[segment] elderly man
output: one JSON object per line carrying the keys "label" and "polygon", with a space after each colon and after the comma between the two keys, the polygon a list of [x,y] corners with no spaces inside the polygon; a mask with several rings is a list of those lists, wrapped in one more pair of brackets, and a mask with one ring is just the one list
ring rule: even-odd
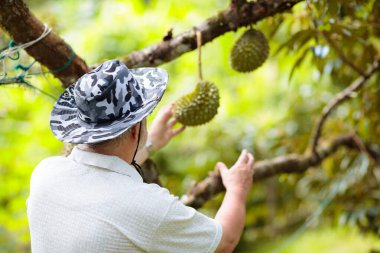
{"label": "elderly man", "polygon": [[68,157],[59,156],[43,160],[35,169],[31,179],[28,203],[28,215],[31,237],[31,244],[33,253],[77,252],[231,252],[237,244],[243,229],[245,214],[245,201],[252,182],[253,168],[253,156],[244,150],[235,164],[229,169],[222,163],[216,163],[227,192],[214,220],[183,204],[166,190],[157,185],[143,183],[142,172],[138,163],[144,161],[148,156],[150,149],[158,150],[169,142],[172,137],[183,131],[183,127],[175,130],[170,106],[159,112],[148,135],[145,118],[151,113],[161,99],[166,88],[168,77],[164,70],[157,68],[128,69],[124,64],[117,60],[111,60],[104,63],[78,80],[76,84],[66,89],[56,103],[51,115],[51,131],[61,141],[78,144]]}

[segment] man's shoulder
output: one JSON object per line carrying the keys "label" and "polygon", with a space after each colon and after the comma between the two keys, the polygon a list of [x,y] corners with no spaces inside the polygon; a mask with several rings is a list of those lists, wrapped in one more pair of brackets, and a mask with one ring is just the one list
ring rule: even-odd
{"label": "man's shoulder", "polygon": [[63,156],[50,156],[52,157],[48,157],[39,162],[33,171],[32,176],[39,173],[43,171],[49,170],[49,168],[56,168],[59,166],[65,165],[69,160],[67,157]]}
{"label": "man's shoulder", "polygon": [[56,166],[57,164],[61,164],[68,161],[69,159],[67,157],[63,156],[50,156],[52,157],[48,157],[39,162],[35,168],[36,169],[44,167]]}
{"label": "man's shoulder", "polygon": [[64,156],[49,156],[51,157],[44,158],[37,166],[41,165],[40,164],[44,165],[46,164],[50,164],[64,161],[68,160],[68,157]]}
{"label": "man's shoulder", "polygon": [[156,200],[160,200],[165,199],[169,202],[173,201],[174,200],[178,198],[174,196],[173,196],[167,189],[156,184],[149,184],[143,183],[145,184],[141,184],[139,188],[144,190],[141,192],[145,195],[151,196],[150,197],[151,199]]}
{"label": "man's shoulder", "polygon": [[128,193],[126,194],[128,197],[128,201],[123,202],[128,205],[132,202],[136,201],[139,205],[152,207],[149,209],[155,212],[154,210],[160,210],[165,213],[167,208],[173,204],[174,202],[178,201],[178,197],[171,194],[167,189],[162,187],[155,184],[142,184],[137,184],[132,187],[128,189]]}

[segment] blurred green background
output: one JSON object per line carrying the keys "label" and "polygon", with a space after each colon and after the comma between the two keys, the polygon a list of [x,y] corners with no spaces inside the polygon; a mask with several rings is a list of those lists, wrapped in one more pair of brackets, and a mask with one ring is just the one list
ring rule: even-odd
{"label": "blurred green background", "polygon": [[[246,148],[255,154],[256,160],[267,159],[290,153],[303,153],[308,144],[312,129],[325,104],[359,76],[341,60],[340,56],[321,34],[323,30],[332,36],[349,59],[365,69],[379,54],[380,1],[333,1],[306,1],[295,6],[292,12],[267,18],[254,26],[265,33],[269,41],[271,50],[270,57],[260,69],[248,74],[236,73],[229,65],[229,54],[234,42],[244,32],[245,28],[224,35],[205,45],[202,50],[203,78],[215,83],[220,90],[221,103],[217,116],[208,124],[188,129],[153,157],[160,170],[162,183],[173,193],[180,196],[186,192],[194,182],[203,179],[219,160],[231,166],[242,149]],[[380,169],[364,155],[342,149],[317,167],[301,175],[281,175],[255,184],[249,198],[245,233],[235,252],[380,252],[379,227],[379,183],[374,175]],[[172,27],[174,36],[198,24],[229,6],[229,0],[195,0],[181,1],[135,0],[79,1],[27,0],[27,4],[36,16],[51,27],[91,66],[112,58],[119,58],[131,52],[159,42]],[[29,235],[26,211],[30,175],[37,164],[46,157],[63,154],[63,146],[49,131],[49,117],[54,101],[41,93],[19,85],[0,86],[0,252],[29,252]],[[380,147],[380,95],[379,74],[371,79],[356,97],[338,108],[325,125],[322,144],[340,134],[356,131],[363,139]],[[172,102],[193,89],[197,81],[197,53],[193,51],[161,66],[169,71],[170,79],[168,89],[159,107]],[[58,80],[48,74],[27,77],[31,83],[57,97],[63,89]],[[18,63],[29,64],[34,60],[22,51],[19,62],[7,61],[6,70],[8,77],[17,76],[18,72],[12,68]],[[219,195],[200,210],[213,217],[223,198]],[[0,37],[0,46],[6,46],[10,39],[3,32]],[[30,72],[42,72],[36,63]]]}

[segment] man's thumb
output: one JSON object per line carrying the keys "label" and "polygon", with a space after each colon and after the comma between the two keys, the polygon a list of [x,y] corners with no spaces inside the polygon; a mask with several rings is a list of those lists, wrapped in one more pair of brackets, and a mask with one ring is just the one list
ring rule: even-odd
{"label": "man's thumb", "polygon": [[216,165],[216,167],[219,171],[221,175],[222,174],[227,170],[228,170],[228,167],[222,162],[218,162]]}

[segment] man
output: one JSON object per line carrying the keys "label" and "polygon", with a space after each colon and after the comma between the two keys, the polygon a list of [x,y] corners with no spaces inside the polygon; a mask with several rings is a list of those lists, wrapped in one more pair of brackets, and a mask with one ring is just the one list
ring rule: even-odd
{"label": "man", "polygon": [[[164,70],[156,68],[129,69],[118,60],[111,60],[104,63],[78,80],[75,85],[68,88],[57,101],[51,115],[51,130],[60,141],[78,144],[68,157],[54,157],[46,159],[37,166],[32,175],[28,203],[28,215],[31,237],[31,245],[33,253],[50,252],[227,252],[231,252],[238,243],[244,224],[246,198],[252,183],[253,169],[253,156],[244,150],[230,170],[222,163],[216,163],[227,191],[224,200],[215,218],[211,219],[189,207],[185,206],[165,189],[153,184],[143,183],[141,170],[136,160],[142,161],[148,157],[147,149],[160,149],[174,136],[181,132],[184,128],[174,130],[174,121],[170,106],[159,114],[153,123],[151,133],[147,133],[145,118],[150,114],[160,100],[166,88],[168,77]],[[150,139],[146,142],[148,134]]]}

